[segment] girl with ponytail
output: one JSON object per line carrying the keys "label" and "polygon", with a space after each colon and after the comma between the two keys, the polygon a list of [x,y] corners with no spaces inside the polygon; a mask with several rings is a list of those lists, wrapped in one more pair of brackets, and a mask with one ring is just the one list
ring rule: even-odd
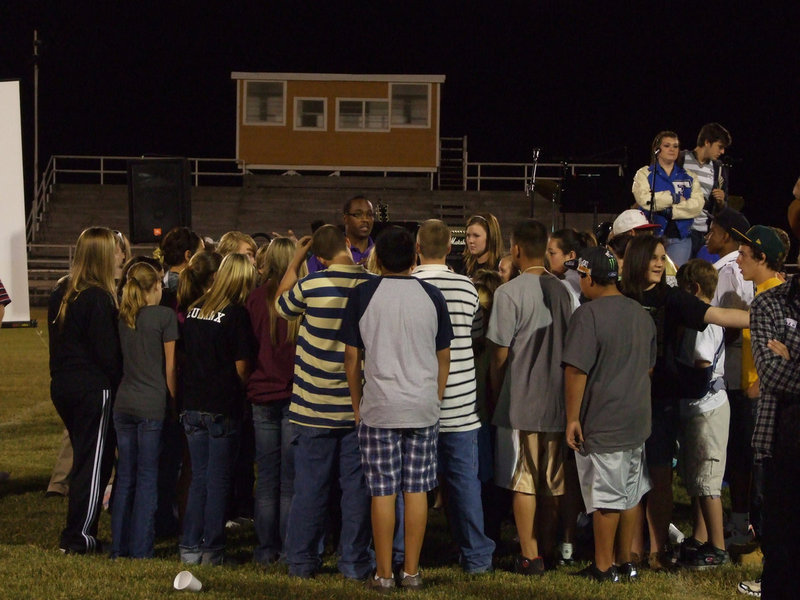
{"label": "girl with ponytail", "polygon": [[123,358],[123,377],[118,390],[114,412],[114,424],[117,436],[118,458],[112,517],[112,557],[151,558],[153,554],[161,434],[168,407],[174,410],[177,382],[175,359],[175,343],[178,336],[177,317],[172,309],[159,305],[162,294],[162,280],[152,265],[140,261],[129,268],[123,288],[118,326]]}

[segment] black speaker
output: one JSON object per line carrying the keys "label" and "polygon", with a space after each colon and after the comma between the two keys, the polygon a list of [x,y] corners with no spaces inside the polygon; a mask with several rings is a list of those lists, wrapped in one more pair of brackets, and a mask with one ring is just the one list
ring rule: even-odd
{"label": "black speaker", "polygon": [[191,228],[190,171],[188,160],[184,158],[147,158],[128,161],[129,229],[131,243],[144,243],[159,242],[164,235],[176,226],[185,226]]}
{"label": "black speaker", "polygon": [[563,177],[560,199],[560,209],[562,213],[591,213],[597,208],[597,212],[617,214],[630,207],[634,201],[630,189],[630,182],[626,182],[616,171],[612,172],[595,173],[579,173],[573,174],[567,171]]}

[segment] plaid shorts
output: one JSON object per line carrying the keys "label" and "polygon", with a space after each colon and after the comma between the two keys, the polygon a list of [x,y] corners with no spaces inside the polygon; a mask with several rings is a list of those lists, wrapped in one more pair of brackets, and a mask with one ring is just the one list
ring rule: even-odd
{"label": "plaid shorts", "polygon": [[401,491],[411,493],[428,492],[437,486],[437,444],[439,427],[438,423],[429,427],[409,429],[387,429],[370,427],[361,421],[358,426],[358,434],[362,465],[367,485],[371,496],[385,496],[395,494]]}

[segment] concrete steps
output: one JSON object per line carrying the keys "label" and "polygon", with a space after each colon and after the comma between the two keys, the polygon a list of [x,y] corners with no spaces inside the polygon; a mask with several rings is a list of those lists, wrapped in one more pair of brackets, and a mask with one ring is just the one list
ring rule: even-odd
{"label": "concrete steps", "polygon": [[[462,227],[466,218],[478,212],[491,212],[499,218],[507,244],[512,225],[529,216],[530,202],[522,191],[470,191],[452,190],[430,191],[426,177],[396,178],[254,176],[245,179],[242,186],[220,187],[195,187],[191,189],[192,211],[192,228],[199,234],[217,239],[228,230],[240,230],[250,234],[293,231],[299,236],[310,233],[310,224],[316,220],[340,224],[343,203],[351,197],[362,192],[376,204],[380,201],[387,205],[389,221],[421,221],[431,218],[441,218],[452,227]],[[90,226],[105,226],[129,234],[127,185],[58,184],[35,243],[29,250],[29,262],[32,303],[40,303],[56,282],[68,270],[72,247],[81,231]],[[592,215],[558,215],[557,230],[565,225],[581,229],[591,229]],[[549,200],[537,195],[534,211],[536,217],[550,227],[552,219],[552,206]],[[136,248],[137,253],[150,253],[152,249],[148,244]],[[599,215],[600,222],[612,218],[607,215]]]}

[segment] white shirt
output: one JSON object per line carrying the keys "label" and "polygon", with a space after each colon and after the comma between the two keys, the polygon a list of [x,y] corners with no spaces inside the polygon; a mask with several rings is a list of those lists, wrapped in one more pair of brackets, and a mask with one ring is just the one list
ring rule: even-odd
{"label": "white shirt", "polygon": [[[722,257],[713,265],[718,272],[718,284],[710,305],[726,308],[738,308],[747,310],[754,299],[755,291],[753,283],[744,280],[740,269],[736,261],[739,251],[733,251]],[[726,345],[725,364],[725,382],[728,390],[741,390],[742,346],[742,339],[740,335],[734,342]]]}

